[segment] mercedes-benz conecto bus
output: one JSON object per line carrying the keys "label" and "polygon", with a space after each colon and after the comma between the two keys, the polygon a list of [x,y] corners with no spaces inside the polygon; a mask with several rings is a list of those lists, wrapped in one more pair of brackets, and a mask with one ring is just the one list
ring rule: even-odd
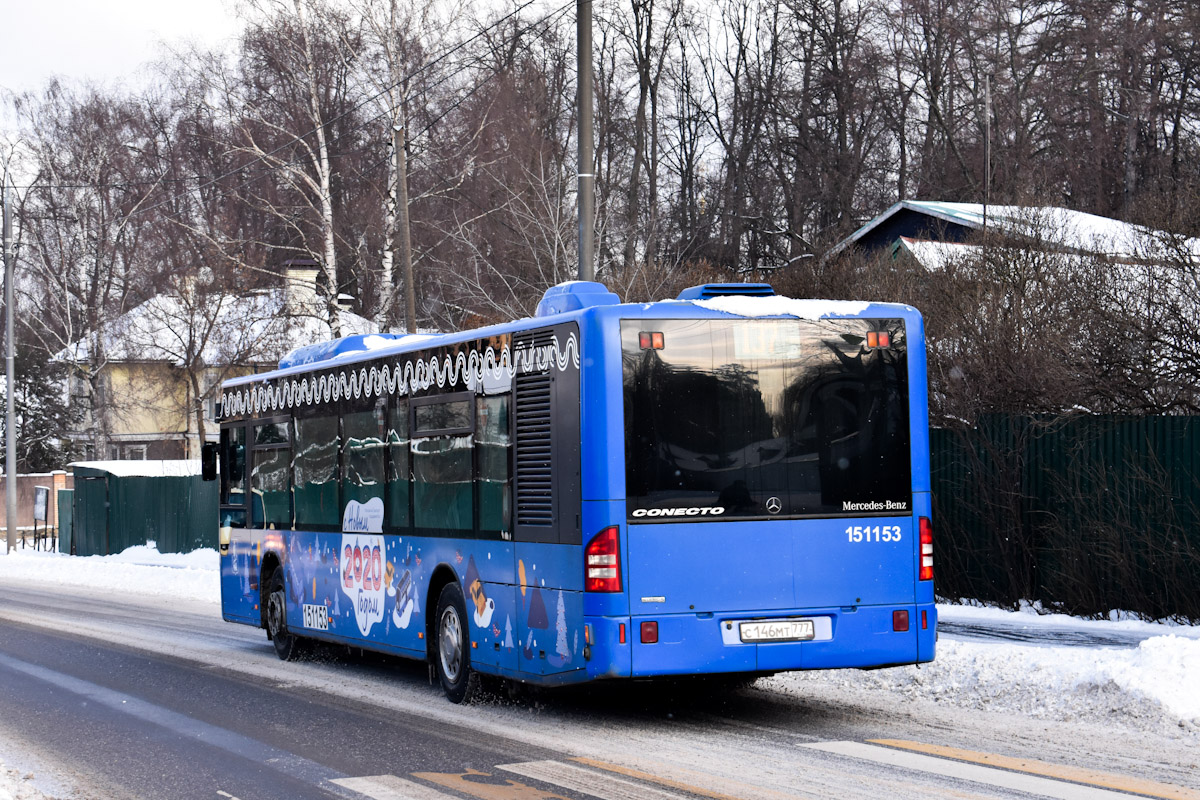
{"label": "mercedes-benz conecto bus", "polygon": [[705,285],[663,302],[625,305],[598,283],[572,282],[549,289],[532,318],[476,330],[430,336],[351,337],[294,351],[273,371],[226,382],[220,406],[220,536],[222,607],[225,620],[263,627],[281,659],[298,658],[318,639],[431,661],[450,700],[464,701],[481,673],[538,684],[675,675],[759,675],[791,670],[912,664],[934,658],[935,630],[925,354],[922,319],[911,306],[778,298],[763,284]]}

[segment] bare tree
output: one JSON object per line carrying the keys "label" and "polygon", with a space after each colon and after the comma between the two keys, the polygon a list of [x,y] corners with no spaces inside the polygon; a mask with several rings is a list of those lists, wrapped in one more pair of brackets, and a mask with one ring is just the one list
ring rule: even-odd
{"label": "bare tree", "polygon": [[72,399],[82,405],[92,444],[99,450],[105,445],[114,415],[121,412],[107,384],[105,344],[101,333],[104,322],[121,313],[147,291],[153,271],[141,246],[150,228],[151,218],[137,212],[145,208],[159,183],[139,157],[145,146],[144,109],[137,101],[85,89],[79,93],[53,82],[41,96],[27,95],[17,99],[14,106],[26,124],[25,157],[34,177],[18,207],[22,244],[19,255],[22,305],[38,312],[25,320],[42,349],[72,367]]}
{"label": "bare tree", "polygon": [[339,269],[339,235],[340,209],[335,184],[339,176],[337,145],[346,145],[336,133],[339,127],[354,125],[350,77],[359,33],[353,20],[319,0],[260,0],[250,4],[238,71],[228,68],[206,72],[210,82],[205,96],[206,110],[220,120],[233,151],[241,157],[246,173],[270,170],[260,178],[244,181],[240,194],[264,214],[273,217],[276,240],[263,243],[270,249],[313,259],[321,267],[326,293],[326,320],[334,337],[341,335],[337,304],[344,284]]}

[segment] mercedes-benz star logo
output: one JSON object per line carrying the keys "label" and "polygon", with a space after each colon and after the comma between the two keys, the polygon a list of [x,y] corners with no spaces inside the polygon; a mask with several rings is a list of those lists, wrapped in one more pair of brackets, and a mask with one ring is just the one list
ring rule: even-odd
{"label": "mercedes-benz star logo", "polygon": [[773,496],[768,499],[766,503],[766,507],[770,514],[778,514],[782,507],[780,499]]}

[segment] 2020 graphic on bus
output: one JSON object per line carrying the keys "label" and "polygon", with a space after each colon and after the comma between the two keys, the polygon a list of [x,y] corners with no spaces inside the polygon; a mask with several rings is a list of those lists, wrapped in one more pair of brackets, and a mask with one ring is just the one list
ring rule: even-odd
{"label": "2020 graphic on bus", "polygon": [[706,285],[687,290],[676,301],[625,305],[598,283],[572,282],[548,290],[534,318],[472,331],[417,337],[353,337],[293,352],[272,372],[231,380],[223,386],[219,448],[222,610],[226,620],[265,628],[281,659],[300,658],[317,639],[431,661],[450,700],[467,700],[480,673],[544,685],[685,674],[768,674],[783,670],[892,665],[932,660],[935,640],[924,336],[920,314],[903,305],[788,300],[761,284]]}

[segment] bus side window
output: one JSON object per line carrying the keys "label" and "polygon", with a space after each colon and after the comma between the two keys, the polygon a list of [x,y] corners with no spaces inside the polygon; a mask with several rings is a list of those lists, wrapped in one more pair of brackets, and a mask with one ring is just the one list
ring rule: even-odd
{"label": "bus side window", "polygon": [[511,537],[511,492],[512,488],[510,414],[511,395],[477,397],[477,416],[475,445],[476,451],[479,521],[479,531],[495,535],[496,531],[505,539]]}
{"label": "bus side window", "polygon": [[410,443],[414,481],[413,492],[414,526],[430,535],[469,535],[474,526],[472,403],[468,395],[450,395],[427,402],[412,403],[414,435]]}
{"label": "bus side window", "polygon": [[412,475],[409,430],[409,406],[406,398],[396,398],[389,412],[386,438],[388,457],[387,461],[386,510],[386,527],[391,532],[407,533],[411,522],[411,495]]}
{"label": "bus side window", "polygon": [[378,498],[381,514],[385,485],[385,446],[386,404],[382,400],[373,410],[345,414],[342,419],[343,438],[342,473],[342,502],[346,505],[353,501],[364,505]]}
{"label": "bus side window", "polygon": [[220,450],[220,503],[222,507],[220,514],[221,527],[231,527],[242,528],[246,526],[245,501],[245,471],[246,429],[243,425],[225,427],[221,429]]}
{"label": "bus side window", "polygon": [[291,452],[287,422],[272,422],[255,426],[251,468],[251,514],[253,528],[291,528],[290,463]]}
{"label": "bus side window", "polygon": [[294,501],[296,527],[301,529],[319,527],[329,529],[340,528],[338,477],[339,445],[338,418],[334,413],[322,416],[295,419],[295,426],[292,488]]}

